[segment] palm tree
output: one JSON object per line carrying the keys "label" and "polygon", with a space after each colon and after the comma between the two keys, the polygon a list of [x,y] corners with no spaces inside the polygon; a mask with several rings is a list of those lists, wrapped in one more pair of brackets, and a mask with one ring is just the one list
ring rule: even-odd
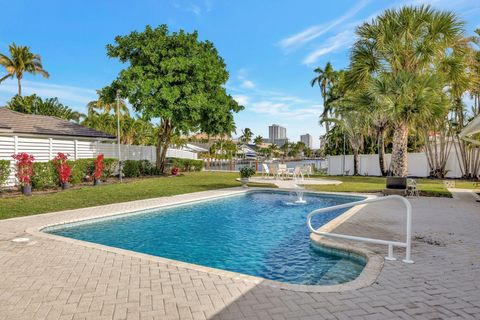
{"label": "palm tree", "polygon": [[254,141],[253,139],[255,145],[258,147],[262,145],[263,143],[264,138],[260,135],[257,135],[254,139]]}
{"label": "palm tree", "polygon": [[242,136],[240,138],[241,142],[248,144],[251,140],[253,136],[253,133],[250,128],[244,128],[246,129],[242,130]]}
{"label": "palm tree", "polygon": [[331,86],[335,76],[335,72],[330,62],[328,62],[323,69],[319,67],[315,68],[314,72],[318,75],[312,79],[310,83],[312,87],[318,84],[322,96],[324,108],[321,117],[324,120],[321,122],[325,124],[326,134],[328,134],[329,130],[329,125],[328,121],[325,121],[329,116],[330,111],[327,99],[327,92],[329,87]]}
{"label": "palm tree", "polygon": [[406,176],[408,172],[407,155],[407,146],[409,131],[414,125],[425,119],[429,119],[438,112],[438,106],[427,99],[433,98],[436,102],[441,94],[441,79],[435,76],[436,72],[435,67],[453,51],[463,35],[463,23],[451,12],[434,10],[429,6],[405,6],[400,9],[388,10],[370,22],[362,24],[356,31],[358,38],[352,49],[351,60],[348,81],[350,87],[361,86],[374,76],[374,86],[388,103],[385,111],[391,115],[394,134],[391,166],[394,176]]}
{"label": "palm tree", "polygon": [[[116,101],[112,102],[107,102],[100,98],[98,100],[90,101],[87,105],[87,109],[88,113],[91,113],[97,110],[107,114],[111,114],[111,113],[116,115],[117,109],[117,103]],[[129,117],[130,115],[129,109],[124,100],[120,100],[119,106],[120,112],[120,116],[121,120],[124,117]]]}
{"label": "palm tree", "polygon": [[47,78],[49,77],[49,73],[43,69],[40,55],[33,54],[28,47],[24,46],[18,46],[14,43],[9,46],[10,57],[0,53],[0,65],[4,66],[8,74],[0,78],[0,83],[9,78],[13,78],[14,76],[17,78],[18,88],[18,95],[21,96],[22,94],[21,85],[21,81],[25,73],[29,73],[34,74],[38,73]]}

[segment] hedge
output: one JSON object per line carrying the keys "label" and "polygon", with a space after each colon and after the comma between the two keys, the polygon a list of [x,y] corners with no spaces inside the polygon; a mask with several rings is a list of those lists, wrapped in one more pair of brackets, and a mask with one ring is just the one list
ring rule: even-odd
{"label": "hedge", "polygon": [[1,187],[6,183],[8,178],[10,174],[10,161],[8,160],[0,160],[0,187]]}
{"label": "hedge", "polygon": [[[51,162],[34,162],[33,167],[33,174],[31,178],[32,182],[32,187],[35,189],[44,189],[59,186],[59,180],[57,171]],[[94,158],[89,158],[87,159],[69,160],[68,162],[72,169],[70,179],[70,183],[74,185],[82,182],[85,178],[92,177],[94,169]],[[113,175],[118,165],[118,160],[111,158],[106,158],[104,161],[104,170],[102,174],[102,178],[104,180]],[[1,170],[1,161],[0,163],[0,172]]]}
{"label": "hedge", "polygon": [[169,162],[172,167],[174,166],[179,168],[181,172],[200,171],[202,170],[204,165],[204,161],[202,160],[187,159],[177,158],[169,158]]}
{"label": "hedge", "polygon": [[59,180],[57,171],[52,162],[33,162],[33,174],[31,178],[32,188],[42,190],[48,188],[55,187],[59,185]]}

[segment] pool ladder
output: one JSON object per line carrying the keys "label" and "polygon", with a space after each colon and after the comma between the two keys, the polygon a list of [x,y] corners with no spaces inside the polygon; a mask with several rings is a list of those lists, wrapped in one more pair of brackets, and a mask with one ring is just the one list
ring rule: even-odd
{"label": "pool ladder", "polygon": [[[393,248],[394,246],[406,248],[406,252],[405,259],[401,260],[405,263],[415,263],[411,258],[411,243],[412,221],[412,208],[410,202],[406,199],[398,195],[393,195],[384,197],[367,199],[366,200],[343,204],[315,210],[308,214],[307,219],[307,225],[311,233],[312,233],[327,237],[364,242],[370,243],[388,245],[388,255],[384,258],[387,260],[396,260],[393,254]],[[335,210],[349,208],[372,203],[387,201],[389,200],[397,200],[403,203],[406,208],[406,241],[402,242],[354,236],[325,232],[314,229],[311,223],[312,218],[316,215]]]}

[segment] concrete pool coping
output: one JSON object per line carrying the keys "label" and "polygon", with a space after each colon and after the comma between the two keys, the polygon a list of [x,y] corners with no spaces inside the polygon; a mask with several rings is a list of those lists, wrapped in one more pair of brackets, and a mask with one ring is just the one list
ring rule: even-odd
{"label": "concrete pool coping", "polygon": [[[285,283],[254,276],[198,265],[113,247],[75,239],[49,234],[42,231],[43,229],[71,223],[82,222],[89,220],[113,217],[118,215],[131,214],[147,210],[178,206],[194,202],[198,202],[233,196],[253,191],[290,192],[294,189],[254,188],[229,188],[174,196],[157,198],[149,201],[142,200],[126,203],[134,205],[126,209],[119,208],[123,203],[44,214],[52,217],[59,216],[58,220],[31,227],[26,229],[26,233],[39,237],[52,240],[61,241],[81,246],[147,260],[172,266],[231,278],[236,280],[240,280],[258,285],[264,285],[285,290],[316,293],[325,292],[339,292],[357,289],[368,286],[375,282],[382,268],[384,259],[379,255],[369,250],[348,244],[332,241],[317,235],[311,235],[311,239],[318,245],[334,251],[342,251],[342,253],[358,255],[366,259],[366,264],[359,276],[353,280],[345,283],[334,285],[305,285]],[[331,231],[359,211],[362,206],[358,206],[350,209],[321,227],[320,231]],[[324,194],[344,196],[376,197],[371,195],[352,193],[320,192],[305,190],[306,194]],[[67,219],[60,217],[62,214],[71,215],[79,212],[88,211],[88,214],[76,219]],[[96,209],[107,211],[95,215]],[[20,219],[29,217],[21,217],[13,219]]]}

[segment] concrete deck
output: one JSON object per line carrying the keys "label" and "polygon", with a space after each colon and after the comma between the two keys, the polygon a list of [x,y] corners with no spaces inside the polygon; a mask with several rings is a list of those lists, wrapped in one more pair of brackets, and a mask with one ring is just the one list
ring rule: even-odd
{"label": "concrete deck", "polygon": [[[416,264],[405,264],[398,261],[385,263],[376,281],[370,286],[350,291],[323,293],[309,293],[285,290],[235,277],[187,268],[173,262],[161,262],[128,252],[124,252],[82,245],[75,241],[58,240],[26,233],[33,228],[62,221],[98,216],[117,210],[125,211],[167,204],[175,200],[190,200],[190,195],[156,199],[0,221],[0,319],[249,319],[480,319],[480,204],[471,199],[423,198],[411,199],[414,211],[414,223],[413,258]],[[366,207],[335,229],[336,232],[381,237],[387,239],[401,239],[404,226],[404,213],[384,202]],[[218,190],[195,194],[202,197],[218,196],[231,191]],[[386,247],[354,244],[385,255]],[[30,243],[13,243],[12,238],[30,237]],[[400,258],[404,252],[395,252]]]}
{"label": "concrete deck", "polygon": [[[277,179],[269,177],[264,178],[258,177],[253,177],[249,179],[251,182],[262,183],[271,183],[276,185],[277,187],[290,189],[296,187],[296,182],[292,179]],[[317,178],[305,178],[301,184],[304,185],[338,185],[342,183],[341,181],[331,179]]]}

